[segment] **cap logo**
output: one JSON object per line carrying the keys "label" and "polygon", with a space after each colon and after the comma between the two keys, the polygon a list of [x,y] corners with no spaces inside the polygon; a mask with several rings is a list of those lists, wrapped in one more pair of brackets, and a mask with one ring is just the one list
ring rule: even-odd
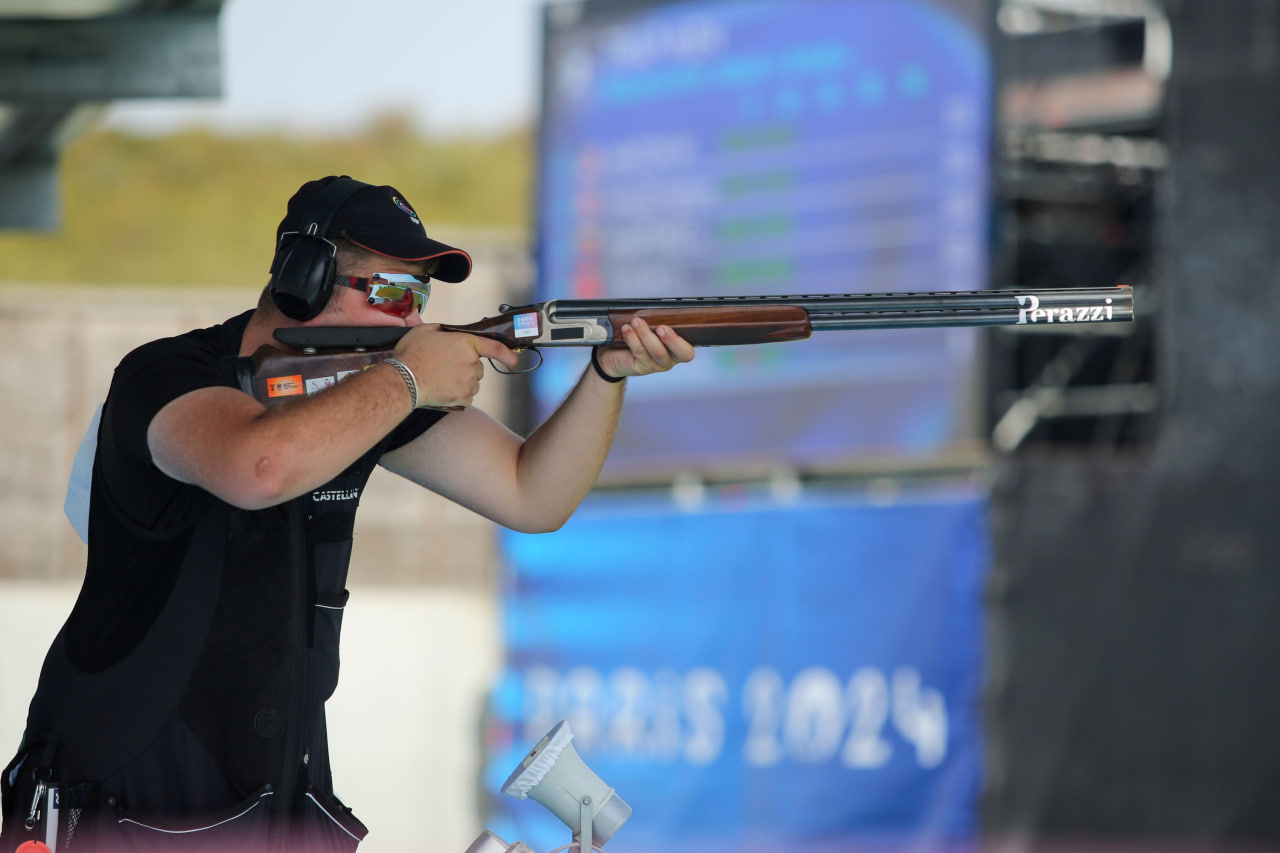
{"label": "cap logo", "polygon": [[405,202],[398,197],[392,195],[392,200],[396,205],[398,207],[408,215],[414,223],[420,225],[421,223],[415,211]]}

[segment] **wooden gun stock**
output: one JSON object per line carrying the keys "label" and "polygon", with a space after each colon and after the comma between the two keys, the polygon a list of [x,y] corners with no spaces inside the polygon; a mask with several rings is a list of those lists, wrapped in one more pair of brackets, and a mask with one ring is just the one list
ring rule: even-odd
{"label": "wooden gun stock", "polygon": [[315,393],[390,357],[394,351],[391,347],[369,350],[332,350],[303,353],[288,352],[265,344],[251,356],[241,359],[237,369],[241,389],[265,404],[272,405]]}
{"label": "wooden gun stock", "polygon": [[745,345],[806,339],[811,335],[812,329],[808,313],[800,307],[781,305],[758,306],[652,309],[610,312],[609,319],[614,329],[613,343],[622,343],[622,326],[636,317],[642,317],[650,326],[667,325],[694,346],[712,346]]}

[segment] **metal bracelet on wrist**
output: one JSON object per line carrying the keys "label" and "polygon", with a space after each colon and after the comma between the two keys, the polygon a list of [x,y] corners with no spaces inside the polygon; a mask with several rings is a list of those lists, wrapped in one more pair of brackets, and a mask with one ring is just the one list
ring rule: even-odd
{"label": "metal bracelet on wrist", "polygon": [[405,383],[411,395],[412,405],[414,409],[418,409],[420,400],[418,384],[415,376],[410,368],[404,363],[398,359],[394,358],[387,358],[385,363],[390,365],[398,371]]}

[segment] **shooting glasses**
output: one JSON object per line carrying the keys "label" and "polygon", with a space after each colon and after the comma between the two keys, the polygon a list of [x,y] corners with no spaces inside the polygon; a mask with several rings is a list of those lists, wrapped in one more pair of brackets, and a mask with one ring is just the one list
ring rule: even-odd
{"label": "shooting glasses", "polygon": [[334,283],[366,293],[368,303],[401,316],[407,315],[411,309],[421,314],[429,297],[431,276],[396,273],[375,273],[368,277],[339,277]]}

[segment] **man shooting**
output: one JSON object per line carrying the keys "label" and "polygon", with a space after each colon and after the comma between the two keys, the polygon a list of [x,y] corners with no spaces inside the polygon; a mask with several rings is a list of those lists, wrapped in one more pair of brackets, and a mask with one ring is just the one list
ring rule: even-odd
{"label": "man shooting", "polygon": [[[414,211],[395,188],[333,177],[307,183],[292,197],[278,231],[271,279],[256,307],[215,326],[142,345],[118,364],[102,413],[91,480],[86,577],[76,604],[46,658],[20,750],[5,773],[3,851],[55,837],[68,850],[354,850],[366,830],[332,794],[323,704],[337,685],[339,631],[357,502],[374,465],[381,465],[502,525],[525,532],[553,531],[566,521],[589,491],[607,455],[621,409],[625,378],[667,370],[694,357],[693,347],[670,329],[635,319],[623,333],[626,346],[599,350],[573,391],[549,419],[524,440],[470,405],[484,374],[482,358],[517,367],[516,353],[496,340],[425,325],[420,316],[431,278],[459,283],[472,271],[467,253],[429,238]],[[270,408],[240,389],[235,361],[274,341],[274,330],[292,326],[409,326],[391,357],[318,393]]]}

